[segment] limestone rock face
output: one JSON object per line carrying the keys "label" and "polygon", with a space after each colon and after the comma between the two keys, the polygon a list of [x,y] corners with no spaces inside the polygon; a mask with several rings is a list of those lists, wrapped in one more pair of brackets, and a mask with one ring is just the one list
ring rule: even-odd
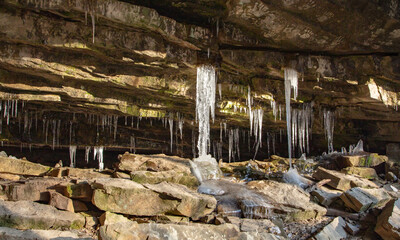
{"label": "limestone rock face", "polygon": [[142,185],[132,181],[124,179],[96,179],[92,185],[94,189],[92,203],[99,208],[103,210],[112,212],[138,216],[153,216],[168,213],[176,215],[185,216],[197,219],[212,212],[216,206],[216,200],[212,197],[205,195],[199,194],[181,185],[164,182],[156,185],[148,184]]}
{"label": "limestone rock face", "polygon": [[376,223],[375,232],[377,232],[384,240],[395,239],[400,239],[400,200],[390,200],[383,209],[382,213],[378,216],[377,225]]}
{"label": "limestone rock face", "polygon": [[38,176],[43,175],[52,169],[49,167],[34,163],[30,162],[26,160],[12,158],[6,157],[0,157],[0,172],[3,173],[8,173],[21,175],[34,176]]}
{"label": "limestone rock face", "polygon": [[58,210],[51,206],[29,201],[19,201],[15,202],[7,201],[0,201],[0,221],[2,226],[20,229],[81,229],[85,224],[85,219],[82,215],[65,211]]}

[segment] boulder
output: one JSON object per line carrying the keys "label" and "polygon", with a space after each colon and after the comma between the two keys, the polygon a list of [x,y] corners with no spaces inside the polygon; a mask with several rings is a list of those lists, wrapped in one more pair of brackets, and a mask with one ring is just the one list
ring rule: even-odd
{"label": "boulder", "polygon": [[345,230],[346,224],[345,220],[341,217],[336,217],[318,233],[313,237],[313,239],[318,240],[327,240],[325,239],[334,240],[338,240],[347,239],[347,233]]}
{"label": "boulder", "polygon": [[95,239],[85,234],[74,231],[70,231],[48,230],[39,230],[35,229],[21,230],[5,227],[0,227],[0,239],[24,240],[30,240],[34,239],[41,240],[55,240],[53,239],[62,240],[71,240],[75,239],[84,240],[92,240]]}
{"label": "boulder", "polygon": [[192,223],[187,225],[171,224],[159,224],[153,223],[139,224],[135,222],[124,222],[110,225],[107,225],[100,227],[99,237],[103,240],[111,240],[116,239],[123,240],[127,239],[131,240],[142,239],[179,239],[192,240],[215,239],[229,239],[233,240],[246,239],[262,240],[275,239],[284,239],[268,233],[256,233],[258,232],[241,233],[236,225],[228,224],[216,225]]}
{"label": "boulder", "polygon": [[157,172],[145,171],[135,171],[131,172],[131,179],[136,182],[143,184],[145,183],[154,184],[160,183],[165,181],[166,182],[181,184],[186,186],[190,188],[196,188],[199,184],[198,179],[197,181],[196,177],[189,173],[189,174],[185,172],[177,172],[174,170],[170,170],[166,171]]}
{"label": "boulder", "polygon": [[310,195],[298,186],[290,184],[267,180],[261,181],[252,181],[247,184],[249,188],[256,190],[261,193],[268,198],[271,205],[275,206],[280,206],[280,210],[276,210],[285,212],[284,216],[286,221],[297,220],[301,220],[315,218],[323,216],[326,214],[326,209],[311,201],[310,200]]}
{"label": "boulder", "polygon": [[371,167],[376,166],[384,162],[388,161],[388,157],[383,155],[379,155],[375,153],[372,153],[368,155],[343,155],[339,156],[336,160],[337,165],[341,168],[352,167]]}
{"label": "boulder", "polygon": [[390,240],[394,239],[399,240],[400,238],[400,199],[396,200],[393,199],[388,202],[383,209],[381,213],[378,217],[377,222],[375,229],[375,232],[379,234],[384,240]]}
{"label": "boulder", "polygon": [[197,219],[210,213],[216,208],[216,201],[214,197],[200,194],[191,190],[184,186],[165,182],[153,185],[149,184],[142,185],[132,181],[124,179],[117,179],[97,179],[91,184],[94,190],[93,194],[92,203],[100,209],[106,211],[131,215],[142,216],[153,216],[168,213],[181,216],[185,216]]}
{"label": "boulder", "polygon": [[107,211],[100,216],[99,221],[101,225],[101,226],[113,224],[124,222],[129,222],[131,221],[127,218],[121,215],[113,213]]}
{"label": "boulder", "polygon": [[316,198],[320,204],[326,207],[330,206],[337,198],[339,198],[342,193],[342,192],[337,190],[333,190],[323,186],[319,187],[309,193]]}
{"label": "boulder", "polygon": [[158,172],[174,170],[176,172],[182,172],[190,174],[190,168],[189,159],[182,158],[174,156],[168,156],[163,154],[151,155],[142,155],[125,153],[125,154],[119,156],[119,162],[117,168],[121,171],[129,172],[140,171],[149,171]]}
{"label": "boulder", "polygon": [[366,189],[357,187],[349,190],[343,193],[340,197],[343,201],[346,206],[352,209],[357,212],[362,212],[368,210],[368,209],[385,205],[392,197],[382,188],[378,189]]}
{"label": "boulder", "polygon": [[73,202],[74,211],[77,212],[85,212],[89,210],[87,206],[84,202],[77,200],[72,200]]}
{"label": "boulder", "polygon": [[313,174],[313,178],[314,178],[320,181],[321,180],[328,179],[332,180],[327,183],[327,184],[332,187],[339,190],[346,191],[352,188],[353,187],[359,187],[378,188],[378,186],[374,183],[366,179],[350,175],[347,175],[338,171],[330,170],[320,167],[318,167],[316,172]]}
{"label": "boulder", "polygon": [[32,201],[42,201],[47,202],[51,199],[48,191],[55,188],[55,186],[65,181],[60,179],[54,178],[37,178],[35,179],[29,179],[25,181],[7,183],[3,185],[6,194],[8,198],[8,200],[15,201],[27,200]]}
{"label": "boulder", "polygon": [[20,175],[31,176],[40,176],[44,175],[51,170],[51,167],[44,166],[40,164],[30,162],[26,160],[21,159],[17,159],[6,157],[0,157],[0,173],[7,173]]}
{"label": "boulder", "polygon": [[65,182],[60,184],[55,187],[58,192],[69,198],[76,199],[89,202],[92,200],[93,191],[89,182],[85,181],[78,181],[74,182]]}
{"label": "boulder", "polygon": [[54,169],[48,173],[49,176],[61,178],[59,177],[67,177],[75,179],[83,179],[104,178],[111,178],[112,176],[108,174],[99,172],[98,170],[94,169],[85,169],[66,167],[60,167],[62,168],[58,168]]}
{"label": "boulder", "polygon": [[341,170],[342,173],[356,175],[363,178],[370,179],[377,179],[378,177],[378,176],[374,168],[362,167],[348,167]]}
{"label": "boulder", "polygon": [[21,176],[19,175],[7,173],[0,173],[0,179],[13,181],[17,181],[21,179]]}
{"label": "boulder", "polygon": [[64,210],[71,212],[75,212],[74,207],[73,201],[69,198],[68,198],[57,192],[51,191],[48,193],[50,194],[50,198],[49,205],[56,207],[57,209]]}
{"label": "boulder", "polygon": [[131,178],[130,174],[129,174],[122,172],[117,171],[115,172],[114,172],[112,176],[115,178],[131,179]]}
{"label": "boulder", "polygon": [[85,224],[85,219],[82,215],[65,211],[57,210],[55,207],[34,202],[28,201],[19,201],[15,202],[7,201],[0,201],[0,225],[2,226],[21,229],[81,229]]}

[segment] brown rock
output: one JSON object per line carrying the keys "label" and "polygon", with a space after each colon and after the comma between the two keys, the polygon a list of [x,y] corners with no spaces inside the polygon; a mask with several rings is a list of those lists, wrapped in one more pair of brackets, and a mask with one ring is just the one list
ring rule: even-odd
{"label": "brown rock", "polygon": [[131,176],[129,174],[121,172],[115,171],[117,172],[114,172],[112,176],[115,178],[130,179],[131,179]]}
{"label": "brown rock", "polygon": [[226,222],[223,217],[217,216],[215,219],[215,225],[219,225],[227,223]]}
{"label": "brown rock", "polygon": [[101,210],[139,216],[153,216],[167,213],[181,216],[185,216],[197,219],[210,213],[216,208],[216,202],[215,198],[207,195],[200,194],[191,190],[184,186],[165,182],[154,185],[148,184],[142,185],[132,181],[124,179],[110,178],[112,179],[96,179],[92,185],[94,189],[92,203]]}
{"label": "brown rock", "polygon": [[33,176],[41,176],[45,174],[51,170],[51,168],[46,166],[45,166],[35,163],[30,162],[26,160],[12,158],[4,157],[0,157],[0,173],[8,173],[20,175]]}
{"label": "brown rock", "polygon": [[383,205],[391,199],[390,195],[382,188],[378,189],[366,189],[357,187],[349,190],[343,193],[340,197],[342,199],[346,206],[352,209],[357,212],[362,212],[367,210],[371,208],[378,207]]}
{"label": "brown rock", "polygon": [[100,224],[101,226],[115,224],[115,223],[124,222],[129,222],[131,221],[127,218],[121,215],[113,213],[107,211],[101,215],[99,219]]}
{"label": "brown rock", "polygon": [[61,193],[65,196],[69,198],[76,199],[88,202],[90,202],[92,198],[93,191],[90,185],[87,181],[83,181],[79,182],[75,182],[77,183],[69,182],[62,183],[56,186],[57,191]]}
{"label": "brown rock", "polygon": [[374,168],[362,167],[348,167],[343,169],[340,171],[346,174],[351,174],[356,175],[363,178],[370,179],[377,179],[378,177],[378,176]]}
{"label": "brown rock", "polygon": [[385,240],[400,239],[400,200],[390,200],[385,206],[382,211],[382,213],[378,216],[377,223],[375,228],[375,232],[376,232]]}
{"label": "brown rock", "polygon": [[357,155],[339,156],[336,160],[337,163],[340,168],[353,167],[371,167],[376,166],[384,162],[388,161],[388,159],[386,156],[375,154],[377,153],[371,153],[373,154],[365,155]]}
{"label": "brown rock", "polygon": [[87,205],[83,202],[78,200],[72,200],[73,202],[74,211],[77,212],[84,212],[88,211],[88,209]]}
{"label": "brown rock", "polygon": [[323,186],[322,186],[318,188],[309,193],[317,199],[320,204],[326,207],[330,206],[332,202],[333,202],[338,198],[339,198],[342,193],[342,192],[337,190],[333,190]]}
{"label": "brown rock", "polygon": [[343,173],[332,170],[325,169],[321,167],[318,167],[317,171],[313,174],[313,178],[318,179],[316,180],[330,179],[331,181],[327,183],[330,186],[334,188],[339,190],[346,191],[352,188],[353,187],[361,187],[378,188],[378,186],[374,183],[366,179],[361,178],[355,176],[347,175]]}
{"label": "brown rock", "polygon": [[6,173],[0,173],[0,179],[8,180],[12,181],[16,181],[20,180],[21,177],[18,175]]}
{"label": "brown rock", "polygon": [[63,180],[55,178],[39,178],[35,179],[29,179],[25,181],[21,182],[12,182],[4,185],[5,190],[8,200],[17,201],[25,200],[36,201],[42,201],[47,202],[50,200],[50,196],[48,192],[50,189],[54,189],[56,185],[60,184]]}
{"label": "brown rock", "polygon": [[[282,212],[286,213],[283,215],[287,221],[296,220],[302,220],[316,218],[326,215],[326,209],[311,201],[310,200],[310,195],[298,186],[290,184],[267,180],[268,181],[262,180],[264,181],[253,181],[248,183],[249,187],[262,193],[269,202],[271,206],[265,206],[266,210],[273,211]],[[251,211],[256,213],[263,209],[253,209],[256,211]],[[253,198],[250,200],[255,201],[253,200],[259,201],[258,198]],[[254,205],[252,202],[247,205]],[[251,199],[243,199],[247,201]],[[259,205],[264,206],[261,204],[254,204]]]}
{"label": "brown rock", "polygon": [[74,207],[73,201],[59,193],[52,191],[49,192],[50,196],[50,200],[49,205],[56,207],[57,209],[64,210],[71,212],[75,212]]}

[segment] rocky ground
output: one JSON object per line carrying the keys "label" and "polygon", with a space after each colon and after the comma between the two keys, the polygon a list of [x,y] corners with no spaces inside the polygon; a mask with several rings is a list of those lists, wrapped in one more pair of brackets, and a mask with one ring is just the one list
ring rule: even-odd
{"label": "rocky ground", "polygon": [[8,156],[3,152],[0,158],[1,197],[0,204],[0,239],[186,239],[400,239],[400,196],[398,179],[400,167],[383,156],[363,152],[356,156],[336,154],[326,156],[318,161],[298,160],[293,163],[304,173],[300,186],[283,182],[287,178],[288,160],[277,156],[263,161],[249,161],[233,163],[219,163],[225,175],[224,179],[204,181],[201,185],[191,173],[189,159],[163,155],[138,155],[126,153],[120,156],[114,168],[100,172],[94,169],[84,169],[64,167],[59,164],[53,168]]}

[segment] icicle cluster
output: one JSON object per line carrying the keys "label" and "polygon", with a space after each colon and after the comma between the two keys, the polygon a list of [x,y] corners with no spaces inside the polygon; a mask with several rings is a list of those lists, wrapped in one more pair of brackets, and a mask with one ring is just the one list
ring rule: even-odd
{"label": "icicle cluster", "polygon": [[335,113],[336,112],[325,109],[323,111],[323,115],[324,129],[328,143],[328,153],[332,153],[334,151],[333,144],[334,123],[334,117]]}
{"label": "icicle cluster", "polygon": [[289,158],[290,168],[292,167],[292,163],[291,158],[292,158],[291,131],[291,106],[290,108],[291,91],[292,87],[294,91],[294,97],[295,101],[297,99],[298,89],[298,74],[296,70],[289,68],[285,68],[284,71],[285,96],[286,110],[287,134],[288,136],[288,152]]}
{"label": "icicle cluster", "polygon": [[197,68],[197,75],[196,98],[196,119],[199,125],[199,132],[198,143],[197,145],[200,157],[207,155],[207,150],[210,143],[210,114],[212,119],[214,122],[215,114],[215,100],[216,88],[215,67],[208,65],[203,65]]}
{"label": "icicle cluster", "polygon": [[312,117],[313,115],[312,106],[309,102],[308,104],[303,104],[303,108],[299,109],[292,109],[292,114],[291,112],[292,118],[291,122],[292,128],[292,145],[297,146],[300,154],[306,153],[305,152],[309,153],[309,142],[311,138],[312,134]]}

